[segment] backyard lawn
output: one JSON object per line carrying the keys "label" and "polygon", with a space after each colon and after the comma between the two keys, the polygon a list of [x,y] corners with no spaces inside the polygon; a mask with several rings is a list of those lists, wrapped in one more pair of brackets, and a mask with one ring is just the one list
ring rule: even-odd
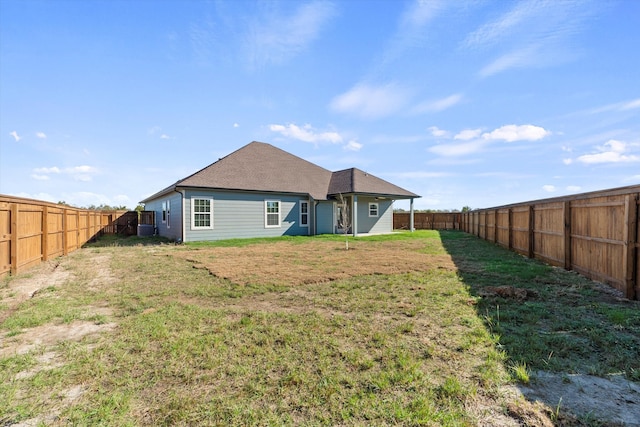
{"label": "backyard lawn", "polygon": [[[347,252],[343,236],[327,236],[245,240],[179,245],[137,239],[105,239],[14,277],[4,277],[0,283],[0,425],[265,425],[404,425],[461,426],[618,425],[634,418],[640,407],[621,403],[640,399],[640,303],[622,299],[608,288],[571,273],[530,260],[458,231],[423,231],[350,239]],[[607,398],[620,406],[621,414],[594,404],[567,394],[558,399],[549,386],[557,378],[566,387],[586,378],[611,382]]]}

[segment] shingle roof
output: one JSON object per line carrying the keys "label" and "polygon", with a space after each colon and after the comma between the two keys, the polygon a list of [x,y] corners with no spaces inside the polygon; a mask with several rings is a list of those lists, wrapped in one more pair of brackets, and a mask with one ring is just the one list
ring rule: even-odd
{"label": "shingle roof", "polygon": [[334,172],[328,190],[328,195],[332,195],[352,193],[357,194],[372,194],[397,198],[401,197],[404,198],[421,197],[416,194],[406,190],[389,182],[356,168],[351,168],[345,170]]}
{"label": "shingle roof", "polygon": [[254,141],[219,160],[142,201],[144,203],[180,187],[210,188],[217,189],[306,194],[317,200],[325,200],[330,196],[340,193],[363,193],[405,197],[419,197],[419,196],[381,179],[354,168],[332,173],[332,172],[269,144]]}

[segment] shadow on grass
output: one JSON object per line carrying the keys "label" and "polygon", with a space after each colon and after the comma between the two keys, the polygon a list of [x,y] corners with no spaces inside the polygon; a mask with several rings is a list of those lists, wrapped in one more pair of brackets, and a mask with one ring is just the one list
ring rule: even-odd
{"label": "shadow on grass", "polygon": [[[534,377],[540,373],[540,382],[545,375],[542,371],[562,377],[560,382],[569,383],[586,375],[610,378],[622,376],[631,381],[640,382],[640,302],[625,299],[613,288],[587,279],[575,273],[530,259],[472,235],[458,231],[440,231],[442,245],[452,258],[458,270],[458,275],[476,301],[476,311],[490,332],[496,336],[501,347],[506,352],[508,365],[514,379],[526,385],[529,373]],[[627,392],[626,400],[633,394],[631,390]]]}
{"label": "shadow on grass", "polygon": [[477,297],[476,310],[490,331],[500,337],[500,342],[513,364],[525,364],[532,370],[599,375],[621,373],[631,380],[640,382],[640,302],[623,299],[613,288],[589,280],[577,274],[530,259],[464,232],[443,230],[440,234],[443,245],[458,269],[458,274],[473,296]]}
{"label": "shadow on grass", "polygon": [[166,244],[171,244],[174,242],[164,237],[158,236],[139,237],[137,236],[126,236],[120,235],[107,234],[100,236],[82,246],[84,248],[114,247],[121,246],[148,246]]}

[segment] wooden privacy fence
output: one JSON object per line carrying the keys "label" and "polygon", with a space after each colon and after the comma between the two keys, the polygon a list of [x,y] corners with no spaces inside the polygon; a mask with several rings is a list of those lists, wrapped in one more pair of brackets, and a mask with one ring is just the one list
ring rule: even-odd
{"label": "wooden privacy fence", "polygon": [[621,291],[630,299],[640,299],[640,232],[639,221],[640,185],[608,190],[471,211],[461,214],[463,230],[527,256],[577,272],[591,279],[606,283]]}
{"label": "wooden privacy fence", "polygon": [[[436,213],[414,212],[414,229],[460,229],[461,223],[461,213],[454,213],[442,212]],[[409,229],[410,213],[408,212],[394,212],[393,217],[394,226],[393,228],[398,230]]]}
{"label": "wooden privacy fence", "polygon": [[137,213],[124,211],[101,211],[81,209],[39,201],[0,195],[0,276],[10,273],[15,274],[46,260],[67,254],[79,248],[89,240],[102,233],[128,232],[131,227],[135,235],[135,228],[131,222],[134,218],[137,226]]}

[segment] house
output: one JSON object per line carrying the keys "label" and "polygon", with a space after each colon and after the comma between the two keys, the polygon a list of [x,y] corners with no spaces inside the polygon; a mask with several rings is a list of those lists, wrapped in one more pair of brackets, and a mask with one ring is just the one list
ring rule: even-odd
{"label": "house", "polygon": [[155,211],[156,232],[162,236],[185,242],[235,238],[329,234],[341,232],[338,226],[341,206],[340,195],[346,201],[351,227],[348,232],[352,234],[392,232],[393,226],[393,200],[410,199],[413,212],[413,199],[420,196],[356,168],[332,172],[266,143],[252,142],[191,175],[141,201],[147,211]]}

